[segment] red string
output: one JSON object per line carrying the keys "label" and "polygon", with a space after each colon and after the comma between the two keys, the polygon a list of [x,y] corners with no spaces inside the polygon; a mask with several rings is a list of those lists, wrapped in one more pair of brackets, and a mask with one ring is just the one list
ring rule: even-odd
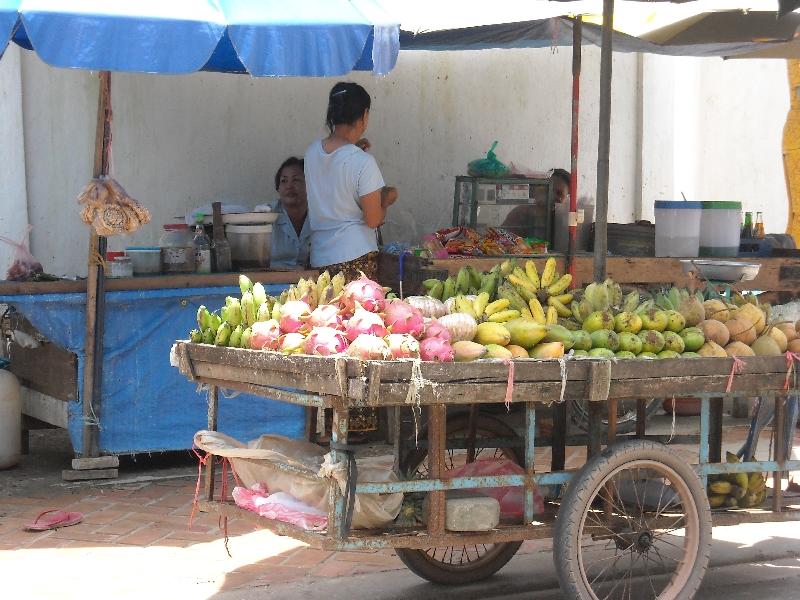
{"label": "red string", "polygon": [[726,393],[731,391],[732,384],[735,373],[740,372],[746,367],[746,363],[738,358],[734,356],[732,368],[726,389]]}
{"label": "red string", "polygon": [[510,411],[510,406],[513,400],[514,378],[514,361],[506,359],[502,361],[508,364],[509,368],[508,373],[507,387],[504,401],[507,409]]}
{"label": "red string", "polygon": [[787,373],[785,382],[783,390],[789,390],[789,380],[791,375],[794,370],[794,360],[800,361],[800,354],[795,353],[791,352],[786,352],[787,364]]}
{"label": "red string", "polygon": [[202,456],[197,452],[196,448],[193,444],[192,450],[199,459],[198,470],[198,475],[192,510],[190,517],[188,528],[190,531],[197,506],[197,502],[199,495],[202,476],[202,471],[208,460],[211,455],[209,453]]}

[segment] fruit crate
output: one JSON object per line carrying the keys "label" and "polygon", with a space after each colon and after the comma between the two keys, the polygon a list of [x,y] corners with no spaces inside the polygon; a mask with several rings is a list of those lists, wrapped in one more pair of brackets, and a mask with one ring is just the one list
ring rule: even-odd
{"label": "fruit crate", "polygon": [[465,226],[478,230],[488,227],[502,227],[524,238],[535,238],[547,241],[553,247],[554,214],[552,202],[553,184],[550,179],[527,179],[521,178],[489,179],[464,176],[457,176],[455,180],[453,215],[453,226]]}

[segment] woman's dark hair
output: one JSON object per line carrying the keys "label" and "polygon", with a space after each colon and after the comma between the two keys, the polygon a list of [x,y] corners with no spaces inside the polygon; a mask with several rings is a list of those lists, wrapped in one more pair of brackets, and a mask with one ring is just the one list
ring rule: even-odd
{"label": "woman's dark hair", "polygon": [[276,173],[275,178],[275,187],[276,191],[279,189],[280,181],[283,169],[290,166],[298,166],[302,170],[304,170],[304,159],[299,158],[294,156],[291,156],[284,161],[280,166]]}
{"label": "woman's dark hair", "polygon": [[559,179],[563,181],[569,189],[571,186],[571,173],[565,169],[557,168],[552,170],[551,179]]}
{"label": "woman's dark hair", "polygon": [[369,93],[360,85],[352,82],[337,82],[330,91],[326,119],[326,125],[331,134],[335,126],[341,124],[352,125],[364,115],[365,111],[370,110],[371,100]]}

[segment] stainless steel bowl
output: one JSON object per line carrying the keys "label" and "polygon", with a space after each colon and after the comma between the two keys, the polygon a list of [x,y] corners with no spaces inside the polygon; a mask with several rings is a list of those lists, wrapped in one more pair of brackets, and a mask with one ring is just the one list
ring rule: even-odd
{"label": "stainless steel bowl", "polygon": [[696,277],[703,278],[714,281],[727,282],[737,282],[754,279],[758,274],[761,264],[755,263],[732,261],[704,260],[680,260],[684,274],[694,273]]}

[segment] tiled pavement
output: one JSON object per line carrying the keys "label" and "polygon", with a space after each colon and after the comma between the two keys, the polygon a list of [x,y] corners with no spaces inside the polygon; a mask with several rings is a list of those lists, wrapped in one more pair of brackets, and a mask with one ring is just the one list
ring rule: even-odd
{"label": "tiled pavement", "polygon": [[[228,521],[230,557],[226,552],[216,516],[198,513],[188,529],[196,482],[190,477],[155,481],[106,485],[82,484],[59,494],[38,494],[27,497],[0,498],[0,582],[11,594],[2,598],[43,598],[76,599],[136,597],[165,598],[211,598],[220,590],[335,577],[405,568],[391,550],[354,552],[330,552],[311,549],[304,544],[263,530],[255,531],[250,523],[240,520]],[[55,508],[81,512],[84,516],[81,523],[52,531],[30,532],[21,523],[35,518],[41,511]],[[585,460],[584,448],[568,448],[567,469],[579,467]],[[747,430],[737,427],[726,432],[727,448],[737,449]],[[521,553],[548,552],[550,541],[526,541]],[[546,470],[550,448],[537,450],[537,469]],[[677,447],[692,461],[697,447]],[[759,450],[768,448],[766,440]]]}

